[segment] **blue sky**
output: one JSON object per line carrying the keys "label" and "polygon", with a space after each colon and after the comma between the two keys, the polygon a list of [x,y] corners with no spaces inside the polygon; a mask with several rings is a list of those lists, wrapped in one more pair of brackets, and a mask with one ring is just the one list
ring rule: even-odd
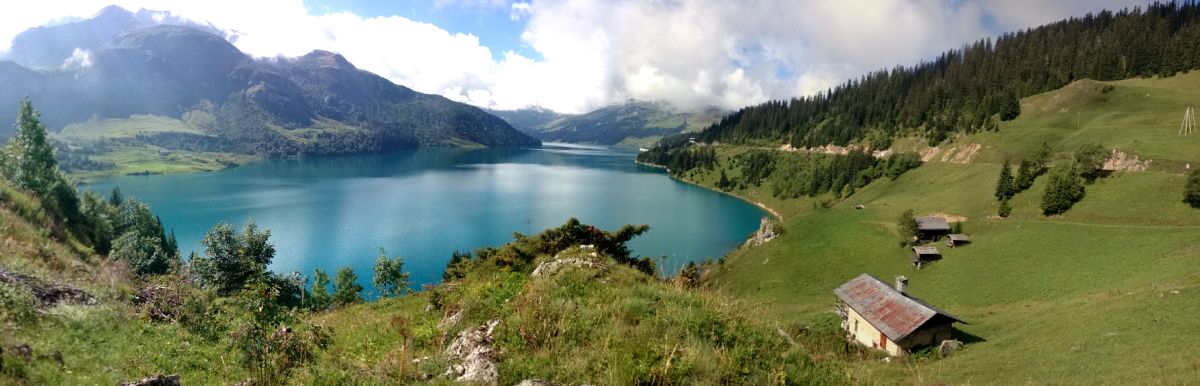
{"label": "blue sky", "polygon": [[142,8],[164,11],[195,21],[208,22],[235,37],[234,45],[254,58],[297,57],[317,48],[337,52],[359,67],[407,87],[483,107],[506,109],[537,106],[576,114],[629,99],[662,100],[684,107],[718,106],[729,110],[770,100],[810,95],[873,70],[913,64],[980,39],[1099,10],[1144,5],[1144,0],[514,0],[38,0],[0,12],[0,53],[21,30],[67,18],[86,18],[110,3],[132,10]]}
{"label": "blue sky", "polygon": [[505,51],[513,51],[532,58],[540,58],[539,54],[521,42],[520,36],[525,26],[524,20],[513,20],[510,7],[496,6],[492,3],[462,5],[454,3],[443,3],[433,0],[404,0],[382,1],[356,0],[305,0],[305,4],[315,13],[327,13],[349,11],[366,17],[389,16],[396,15],[436,25],[452,33],[465,33],[477,36],[482,44],[492,49],[494,57],[499,60]]}

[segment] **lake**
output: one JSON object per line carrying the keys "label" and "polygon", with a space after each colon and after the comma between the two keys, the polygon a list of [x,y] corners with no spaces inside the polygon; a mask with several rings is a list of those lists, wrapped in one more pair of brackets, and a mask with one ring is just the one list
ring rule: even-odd
{"label": "lake", "polygon": [[168,229],[174,229],[184,256],[193,250],[202,253],[201,239],[211,226],[224,221],[240,228],[248,219],[269,230],[277,253],[270,268],[277,272],[297,271],[309,276],[318,267],[331,273],[344,265],[354,269],[364,287],[370,289],[373,263],[381,246],[392,255],[402,255],[413,287],[438,282],[453,251],[500,245],[512,240],[513,232],[533,233],[565,223],[570,216],[611,231],[625,224],[649,224],[652,230],[628,243],[635,255],[666,256],[662,269],[671,275],[689,261],[718,258],[742,243],[756,228],[765,211],[739,199],[671,179],[661,170],[634,164],[636,153],[612,148],[549,144],[542,148],[424,149],[383,154],[264,161],[216,172],[188,174],[118,177],[95,182],[89,187],[105,195],[115,186],[151,205]]}

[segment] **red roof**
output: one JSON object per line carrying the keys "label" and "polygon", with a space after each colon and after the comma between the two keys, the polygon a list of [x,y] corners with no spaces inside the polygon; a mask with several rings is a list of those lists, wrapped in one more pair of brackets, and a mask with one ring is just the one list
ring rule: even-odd
{"label": "red roof", "polygon": [[835,294],[846,304],[862,316],[877,329],[893,341],[900,341],[929,321],[939,315],[954,321],[963,321],[919,299],[902,294],[878,278],[864,273],[834,290]]}

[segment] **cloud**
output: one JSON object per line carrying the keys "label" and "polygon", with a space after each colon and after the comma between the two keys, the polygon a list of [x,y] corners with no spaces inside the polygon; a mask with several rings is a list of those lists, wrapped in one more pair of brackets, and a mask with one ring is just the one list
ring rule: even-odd
{"label": "cloud", "polygon": [[[525,27],[520,39],[538,58],[507,51],[495,54],[474,35],[449,32],[438,26],[397,16],[367,17],[344,12],[316,15],[300,0],[215,0],[200,2],[157,0],[115,0],[122,7],[166,10],[194,21],[207,22],[230,33],[241,50],[258,57],[297,56],[318,48],[339,52],[359,67],[411,88],[486,107],[515,108],[536,105],[564,112],[580,112],[626,99],[667,100],[683,106],[713,105],[735,108],[768,100],[812,94],[872,70],[912,64],[972,41],[1010,30],[1021,29],[1103,8],[1118,9],[1139,3],[1126,0],[1067,0],[1051,2],[1032,0],[597,0],[432,0],[435,7],[467,7],[506,13]],[[0,51],[20,30],[65,18],[88,16],[110,1],[44,0],[0,13]]]}
{"label": "cloud", "polygon": [[91,67],[92,63],[91,54],[89,50],[75,48],[73,51],[72,56],[64,61],[60,67],[64,70],[76,70]]}

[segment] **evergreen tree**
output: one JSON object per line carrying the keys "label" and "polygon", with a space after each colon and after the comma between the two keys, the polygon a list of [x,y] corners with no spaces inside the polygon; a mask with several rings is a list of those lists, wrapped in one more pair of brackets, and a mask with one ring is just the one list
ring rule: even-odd
{"label": "evergreen tree", "polygon": [[1014,185],[1014,180],[1009,162],[1005,161],[1002,166],[1001,172],[997,184],[994,195],[997,199],[1003,201],[1013,196],[1015,192]]}
{"label": "evergreen tree", "polygon": [[1085,193],[1083,183],[1080,177],[1075,173],[1071,167],[1060,167],[1051,174],[1042,200],[1041,207],[1044,215],[1049,216],[1064,213],[1084,197]]}
{"label": "evergreen tree", "polygon": [[1002,121],[1010,121],[1018,117],[1021,112],[1020,102],[1018,97],[1014,94],[1010,94],[1005,99],[1000,112],[1000,117]]}
{"label": "evergreen tree", "polygon": [[449,281],[465,277],[465,273],[462,264],[463,264],[471,259],[471,254],[468,252],[461,252],[456,250],[452,252],[452,256],[443,274],[443,281]]}
{"label": "evergreen tree", "polygon": [[725,173],[724,168],[720,172],[720,176],[717,184],[718,188],[719,188],[725,191],[730,191],[730,182]]}
{"label": "evergreen tree", "polygon": [[403,271],[404,260],[400,255],[393,258],[388,258],[385,248],[380,248],[374,267],[374,274],[373,283],[381,297],[397,297],[405,295],[409,293],[408,283],[410,277],[409,273]]}
{"label": "evergreen tree", "polygon": [[363,287],[357,283],[357,276],[351,268],[347,267],[342,267],[337,273],[334,285],[334,292],[332,298],[332,303],[338,306],[343,306],[362,302],[363,300],[360,294],[363,290]]}
{"label": "evergreen tree", "polygon": [[1000,201],[1000,205],[997,213],[999,217],[1004,218],[1008,217],[1011,213],[1012,209],[1008,199],[1004,199]]}
{"label": "evergreen tree", "polygon": [[119,206],[123,203],[125,199],[123,194],[118,186],[113,188],[110,195],[108,203],[113,206]]}
{"label": "evergreen tree", "polygon": [[1200,168],[1190,174],[1185,185],[1184,198],[1184,202],[1194,208],[1200,209]]}
{"label": "evergreen tree", "polygon": [[40,113],[33,109],[31,101],[26,98],[21,100],[19,107],[16,136],[12,140],[15,144],[16,149],[13,181],[18,187],[35,192],[42,198],[47,198],[57,179],[57,166],[52,147],[47,137],[47,131],[45,127],[40,121]]}

